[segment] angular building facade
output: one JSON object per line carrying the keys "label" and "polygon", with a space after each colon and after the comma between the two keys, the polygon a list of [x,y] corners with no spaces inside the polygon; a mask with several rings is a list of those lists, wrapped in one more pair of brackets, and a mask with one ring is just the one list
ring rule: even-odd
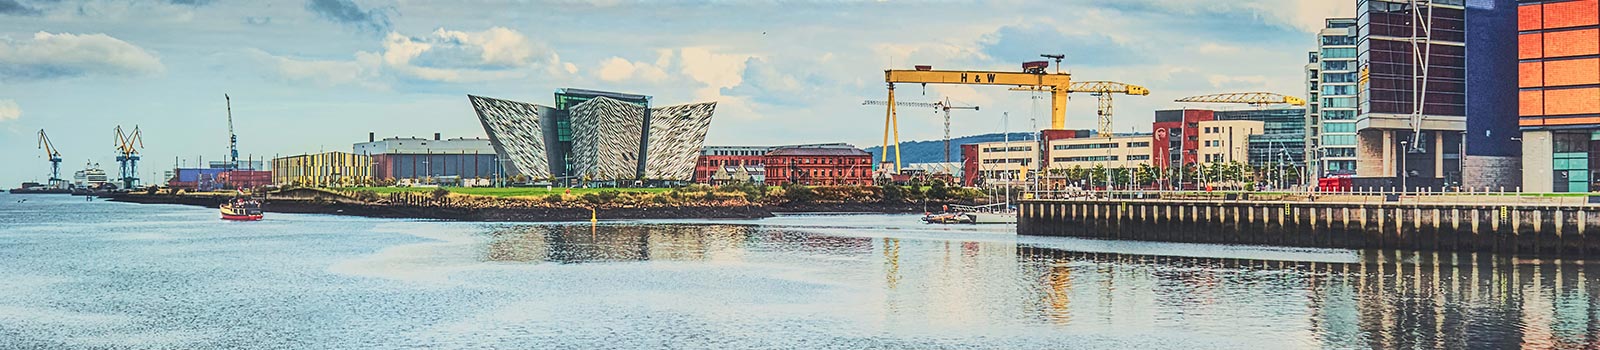
{"label": "angular building facade", "polygon": [[696,162],[704,140],[709,130],[710,120],[715,108],[715,102],[687,104],[656,108],[650,110],[651,119],[647,135],[646,159],[650,161],[643,165],[645,179],[688,179],[693,177]]}
{"label": "angular building facade", "polygon": [[[1380,187],[1440,188],[1460,183],[1462,176],[1463,134],[1466,130],[1466,51],[1463,1],[1458,0],[1415,2],[1396,0],[1357,0],[1357,46],[1360,69],[1356,119],[1356,176],[1373,180]],[[1325,102],[1320,106],[1325,121],[1332,105]],[[1324,101],[1328,99],[1329,80],[1323,79]],[[1330,133],[1329,125],[1322,125],[1323,135]],[[1421,115],[1420,121],[1413,121],[1413,115]],[[1329,58],[1325,52],[1321,59],[1326,63]]]}
{"label": "angular building facade", "polygon": [[576,89],[559,89],[556,94],[556,107],[551,107],[468,95],[495,149],[507,162],[507,172],[537,179],[550,178],[605,182],[617,182],[640,179],[674,181],[689,181],[693,179],[696,158],[707,133],[716,102],[710,102],[651,108],[649,96]]}
{"label": "angular building facade", "polygon": [[546,144],[544,128],[541,123],[540,106],[526,103],[469,95],[469,99],[491,141],[494,150],[505,163],[500,165],[510,174],[519,174],[533,178],[547,178],[552,176]]}
{"label": "angular building facade", "polygon": [[569,111],[572,134],[571,168],[569,174],[592,180],[629,180],[639,178],[639,166],[643,157],[642,148],[646,107],[606,97],[599,97],[574,105]]}

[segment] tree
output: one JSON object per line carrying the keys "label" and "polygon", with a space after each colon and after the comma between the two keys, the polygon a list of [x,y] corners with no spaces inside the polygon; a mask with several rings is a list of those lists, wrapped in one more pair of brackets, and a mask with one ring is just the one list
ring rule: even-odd
{"label": "tree", "polygon": [[885,202],[901,202],[905,200],[906,196],[906,189],[900,186],[892,184],[886,184],[882,186],[882,200]]}
{"label": "tree", "polygon": [[432,198],[436,201],[441,201],[448,197],[451,192],[445,188],[442,187],[434,189],[431,193]]}
{"label": "tree", "polygon": [[940,179],[935,179],[929,187],[926,193],[926,198],[933,200],[944,200],[950,198],[950,192],[944,180]]}

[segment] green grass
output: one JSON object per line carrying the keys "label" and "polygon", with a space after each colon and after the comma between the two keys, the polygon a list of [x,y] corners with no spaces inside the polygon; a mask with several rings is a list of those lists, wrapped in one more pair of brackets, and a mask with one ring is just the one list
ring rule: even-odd
{"label": "green grass", "polygon": [[[491,187],[448,187],[447,189],[453,193],[499,197],[511,197],[544,196],[553,193],[557,194],[564,193],[568,189],[563,187],[556,187],[550,190],[540,187],[495,188]],[[358,191],[369,190],[381,195],[385,194],[403,192],[428,193],[433,191],[437,188],[425,187],[345,187],[337,190],[352,191]],[[672,190],[667,188],[571,188],[571,194],[580,195],[605,191],[660,193]]]}

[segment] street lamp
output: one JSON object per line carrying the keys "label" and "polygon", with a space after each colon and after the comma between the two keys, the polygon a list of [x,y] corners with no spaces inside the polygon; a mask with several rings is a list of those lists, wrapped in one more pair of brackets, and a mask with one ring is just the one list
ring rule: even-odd
{"label": "street lamp", "polygon": [[1410,149],[1406,146],[1410,143],[1406,140],[1401,140],[1400,143],[1402,147],[1402,152],[1400,155],[1400,163],[1401,167],[1400,171],[1401,183],[1401,193],[1405,193],[1408,189],[1407,182],[1409,175],[1406,165],[1406,159]]}

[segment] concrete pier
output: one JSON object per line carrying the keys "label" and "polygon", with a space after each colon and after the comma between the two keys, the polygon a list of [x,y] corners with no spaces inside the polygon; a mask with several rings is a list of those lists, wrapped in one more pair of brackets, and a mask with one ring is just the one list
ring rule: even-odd
{"label": "concrete pier", "polygon": [[1367,203],[1341,203],[1274,201],[1149,200],[1024,200],[1019,205],[1018,234],[1128,240],[1360,249],[1400,249],[1457,252],[1478,252],[1546,256],[1600,256],[1600,206],[1536,204]]}

